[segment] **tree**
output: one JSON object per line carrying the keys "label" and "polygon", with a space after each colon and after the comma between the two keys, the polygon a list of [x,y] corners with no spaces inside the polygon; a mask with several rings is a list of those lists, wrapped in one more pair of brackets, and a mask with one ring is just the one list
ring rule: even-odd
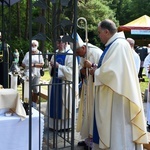
{"label": "tree", "polygon": [[150,15],[150,10],[149,12],[150,4],[149,0],[142,0],[142,3],[141,0],[132,0],[131,3],[131,5],[129,7],[130,19],[129,17],[130,21],[137,18],[142,16],[143,15]]}
{"label": "tree", "polygon": [[[85,3],[83,1],[79,3],[78,8],[78,17],[82,17],[86,18],[88,24],[89,40],[92,43],[99,46],[99,39],[97,37],[97,27],[99,22],[104,19],[111,19],[117,23],[117,20],[115,18],[115,13],[111,10],[109,6],[104,5],[104,3],[108,5],[109,3],[107,1],[101,0],[100,1],[94,0],[90,0]],[[84,36],[83,30],[79,30],[81,34],[79,35],[82,35],[82,38],[86,38]]]}

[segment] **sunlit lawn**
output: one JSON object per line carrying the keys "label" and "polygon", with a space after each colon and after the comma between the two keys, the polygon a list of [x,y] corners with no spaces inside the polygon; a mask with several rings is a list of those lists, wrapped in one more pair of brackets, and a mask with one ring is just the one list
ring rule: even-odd
{"label": "sunlit lawn", "polygon": [[146,88],[147,90],[149,79],[145,76],[142,77],[145,79],[145,82],[140,82],[141,93],[142,91],[144,94],[145,90]]}
{"label": "sunlit lawn", "polygon": [[[42,76],[40,80],[44,83],[48,83],[50,81],[50,77],[49,72],[48,70],[45,70],[45,73],[43,77]],[[18,87],[18,90],[17,88],[19,95],[20,93],[21,100],[22,98],[22,85],[21,83]],[[41,87],[45,90],[47,90],[47,86],[45,86]],[[42,98],[41,101],[44,101]]]}
{"label": "sunlit lawn", "polygon": [[145,74],[145,69],[143,69],[143,77],[145,82],[140,82],[140,84],[141,92],[144,93],[145,91],[146,88],[147,90],[149,80]]}
{"label": "sunlit lawn", "polygon": [[48,82],[50,81],[50,77],[49,72],[48,70],[45,70],[45,73],[43,77],[41,77],[41,80]]}
{"label": "sunlit lawn", "polygon": [[[147,76],[143,75],[143,77],[145,80],[145,82],[140,82],[140,86],[142,94],[146,93],[145,92],[145,89],[147,89],[149,78],[148,80]],[[50,77],[49,72],[48,70],[45,70],[45,73],[43,77],[41,77],[41,81],[45,82],[43,83],[48,83],[50,81]],[[22,87],[20,84],[18,87],[18,91],[22,97],[22,93],[21,95],[22,91]],[[45,90],[47,90],[47,86],[45,86],[41,87]]]}

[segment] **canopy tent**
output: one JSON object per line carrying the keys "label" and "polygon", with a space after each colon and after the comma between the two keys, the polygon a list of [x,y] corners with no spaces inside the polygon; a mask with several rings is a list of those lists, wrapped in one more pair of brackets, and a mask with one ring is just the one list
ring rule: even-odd
{"label": "canopy tent", "polygon": [[1,0],[0,3],[1,6],[2,4],[5,5],[11,6],[12,5],[20,1],[21,0]]}
{"label": "canopy tent", "polygon": [[141,17],[134,20],[126,24],[119,27],[118,26],[118,31],[123,31],[130,32],[132,30],[150,30],[150,17],[146,15],[145,15],[141,16]]}

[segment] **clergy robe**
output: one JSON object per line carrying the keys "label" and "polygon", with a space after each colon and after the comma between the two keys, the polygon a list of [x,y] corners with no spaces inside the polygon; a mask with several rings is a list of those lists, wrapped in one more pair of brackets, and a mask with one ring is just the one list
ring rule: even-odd
{"label": "clergy robe", "polygon": [[[150,83],[148,83],[148,87],[147,98],[147,111],[146,114],[147,122],[150,126]],[[144,61],[143,67],[145,68],[146,75],[149,79],[150,77],[149,69],[150,63],[150,54],[148,54]]]}
{"label": "clergy robe", "polygon": [[[50,117],[49,122],[49,127],[53,129],[59,129],[57,130],[71,128],[71,124],[72,108],[72,103],[74,99],[75,101],[75,106],[78,99],[78,66],[77,61],[76,59],[75,77],[76,75],[75,82],[75,98],[72,97],[72,80],[73,74],[72,76],[73,70],[73,54],[72,56],[73,51],[70,49],[65,51],[63,53],[57,53],[56,58],[56,62],[60,63],[59,64],[59,68],[57,70],[56,68],[56,73],[55,77],[54,74],[51,79],[50,84],[51,84],[49,92],[50,98],[49,102],[50,104],[50,111],[49,113]],[[49,67],[50,73],[51,74],[52,69],[50,65]],[[54,56],[52,56],[51,61],[54,61]],[[56,124],[56,121],[54,125],[54,121],[58,120],[59,121]],[[58,126],[57,128],[57,124],[58,123]]]}
{"label": "clergy robe", "polygon": [[139,73],[140,67],[141,62],[140,57],[135,51],[133,48],[133,54],[134,60],[136,67],[137,73]]}
{"label": "clergy robe", "polygon": [[97,135],[95,131],[93,136],[94,146],[93,150],[107,149],[108,150],[139,150],[143,149],[142,146],[143,143],[148,143],[147,133],[146,128],[146,122],[144,114],[143,106],[138,78],[131,48],[129,44],[125,39],[124,35],[121,31],[121,33],[115,33],[108,41],[105,46],[106,46],[112,43],[108,49],[102,61],[101,65],[95,72],[96,95],[95,102],[95,115],[96,125],[99,137],[98,142],[94,139]]}
{"label": "clergy robe", "polygon": [[[78,115],[76,131],[79,132],[80,132],[82,140],[83,139],[89,137],[87,136],[92,136],[93,132],[93,115],[94,97],[95,96],[94,93],[95,89],[94,84],[94,77],[91,75],[90,75],[87,77],[88,78],[83,80],[81,95],[80,103],[79,107],[79,111]],[[99,48],[89,43],[88,44],[88,48],[86,56],[86,59],[94,63],[98,64],[99,58],[101,56],[102,52],[103,51]],[[81,57],[81,65],[82,67],[85,59],[85,58]]]}

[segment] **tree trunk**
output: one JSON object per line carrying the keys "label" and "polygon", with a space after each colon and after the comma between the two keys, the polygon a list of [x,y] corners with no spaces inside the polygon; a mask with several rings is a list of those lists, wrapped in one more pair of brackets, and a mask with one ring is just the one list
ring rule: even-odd
{"label": "tree trunk", "polygon": [[20,23],[20,2],[18,2],[17,5],[17,24],[18,34],[18,38],[21,38],[21,34]]}
{"label": "tree trunk", "polygon": [[25,27],[25,31],[24,36],[25,34],[25,39],[28,39],[28,35],[29,21],[29,0],[27,0],[26,3],[26,14]]}

